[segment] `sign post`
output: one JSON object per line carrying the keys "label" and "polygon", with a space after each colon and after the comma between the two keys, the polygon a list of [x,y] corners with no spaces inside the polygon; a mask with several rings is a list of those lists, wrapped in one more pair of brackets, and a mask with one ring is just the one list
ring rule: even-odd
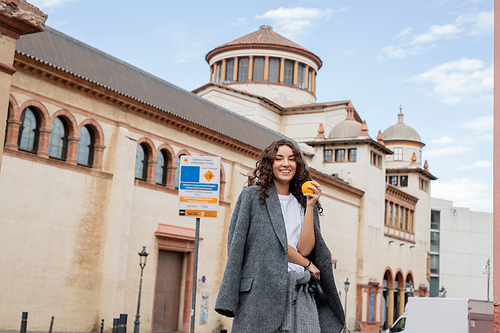
{"label": "sign post", "polygon": [[194,333],[196,300],[197,275],[199,243],[199,235],[200,221],[201,217],[213,218],[217,218],[218,214],[220,182],[220,157],[188,156],[182,156],[180,161],[179,184],[179,216],[188,217],[196,217],[196,226],[194,255],[191,311],[190,332]]}

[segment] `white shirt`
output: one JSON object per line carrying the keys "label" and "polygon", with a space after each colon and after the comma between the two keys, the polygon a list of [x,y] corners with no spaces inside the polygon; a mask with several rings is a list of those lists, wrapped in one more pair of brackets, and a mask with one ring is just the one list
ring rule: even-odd
{"label": "white shirt", "polygon": [[[304,217],[304,211],[303,207],[299,204],[297,200],[292,194],[286,195],[280,195],[278,194],[280,201],[281,208],[285,223],[287,238],[287,244],[297,251],[297,247],[303,223]],[[305,270],[303,266],[288,262],[288,271],[293,271],[302,272]]]}

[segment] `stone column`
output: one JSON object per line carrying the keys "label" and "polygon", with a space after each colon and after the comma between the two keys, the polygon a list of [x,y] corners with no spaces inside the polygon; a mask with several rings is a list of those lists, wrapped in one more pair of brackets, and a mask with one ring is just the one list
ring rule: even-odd
{"label": "stone column", "polygon": [[251,82],[253,79],[253,56],[249,56],[248,74],[248,77],[247,82]]}
{"label": "stone column", "polygon": [[316,90],[316,73],[314,70],[312,73],[312,78],[311,82],[312,80],[311,86],[312,84],[312,90],[311,90],[315,96]]}
{"label": "stone column", "polygon": [[167,167],[167,188],[174,189],[175,189],[174,185],[175,179],[175,174],[176,168],[174,163],[173,166],[170,162]]}
{"label": "stone column", "polygon": [[279,83],[282,84],[284,83],[284,72],[285,62],[285,58],[281,58],[280,69],[279,79]]}
{"label": "stone column", "polygon": [[40,32],[44,30],[47,15],[42,12],[37,8],[22,0],[2,0],[0,4],[0,99],[0,169],[3,153],[3,145],[5,138],[5,129],[8,112],[11,78],[16,71],[13,66],[16,42],[22,35]]}
{"label": "stone column", "polygon": [[307,89],[310,87],[308,85],[309,81],[308,83],[309,79],[308,81],[309,66],[307,65],[305,66],[304,75],[304,82],[305,80],[304,89],[308,90]]}
{"label": "stone column", "polygon": [[234,61],[233,74],[233,82],[236,82],[238,78],[238,57],[234,57]]}
{"label": "stone column", "polygon": [[47,128],[40,128],[39,135],[38,146],[38,150],[37,152],[38,156],[46,158],[50,157],[49,156],[48,151],[50,138],[51,130]]}
{"label": "stone column", "polygon": [[146,181],[151,184],[156,184],[155,178],[156,174],[156,167],[157,161],[153,158],[147,160],[147,177]]}
{"label": "stone column", "polygon": [[221,82],[223,85],[225,81],[226,63],[226,59],[223,59],[221,65]]}
{"label": "stone column", "polygon": [[298,61],[295,61],[294,66],[293,81],[293,85],[296,86],[297,86],[298,69]]}
{"label": "stone column", "polygon": [[94,152],[92,168],[98,171],[102,171],[103,153],[105,146],[100,144],[96,144],[95,146],[94,144]]}
{"label": "stone column", "polygon": [[394,321],[394,288],[392,287],[388,287],[388,292],[389,298],[388,305],[387,318],[387,322],[388,326],[392,325]]}
{"label": "stone column", "polygon": [[405,304],[405,288],[399,288],[399,313],[401,316],[404,312]]}
{"label": "stone column", "polygon": [[[10,149],[17,150],[18,148],[17,142],[19,133],[19,129],[22,124],[23,123],[19,120],[13,119],[8,119],[7,130],[5,141],[5,147]],[[1,157],[0,155],[0,159],[1,161]]]}
{"label": "stone column", "polygon": [[268,82],[269,74],[269,56],[265,56],[265,60],[264,75],[264,82]]}
{"label": "stone column", "polygon": [[75,136],[70,136],[69,138],[68,136],[67,153],[67,159],[66,161],[70,164],[76,165],[77,163],[77,153],[78,143],[80,140],[80,138]]}

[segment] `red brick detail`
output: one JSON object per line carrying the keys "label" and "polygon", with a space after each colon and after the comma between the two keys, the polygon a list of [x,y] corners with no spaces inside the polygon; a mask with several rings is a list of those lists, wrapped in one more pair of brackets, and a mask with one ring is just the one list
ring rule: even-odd
{"label": "red brick detail", "polygon": [[[158,154],[162,150],[166,152],[167,158],[167,177],[166,184],[167,188],[174,189],[175,169],[175,162],[176,164],[175,154],[172,148],[167,144],[162,144],[157,148],[157,152]],[[157,155],[155,158],[157,159]]]}
{"label": "red brick detail", "polygon": [[[375,321],[369,322],[369,315],[370,313],[369,308],[369,294],[374,292],[373,307],[374,315],[374,319],[377,318],[377,311],[379,310],[376,306],[378,297],[381,297],[379,290],[379,281],[371,281],[367,284],[357,284],[356,312],[357,326],[357,330],[367,332],[378,332],[380,327],[381,323],[380,321]],[[365,291],[367,294],[366,310],[367,318],[362,318],[362,314],[363,294]]]}
{"label": "red brick detail", "polygon": [[[195,230],[193,229],[168,225],[164,224],[159,224],[155,234],[157,236],[158,240],[159,249],[163,249],[181,252],[189,252],[188,257],[185,287],[182,330],[184,332],[189,332],[190,325],[191,311],[192,290],[193,284],[194,252]],[[199,237],[200,242],[204,239]]]}
{"label": "red brick detail", "polygon": [[80,131],[83,126],[88,126],[92,129],[94,138],[94,155],[93,159],[92,168],[98,170],[102,170],[103,152],[105,148],[104,143],[104,134],[102,129],[98,122],[93,119],[86,119],[80,123],[77,130],[77,135],[79,136]]}
{"label": "red brick detail", "polygon": [[497,304],[495,304],[494,309],[494,333],[500,333],[500,306]]}
{"label": "red brick detail", "polygon": [[38,144],[38,148],[37,153],[40,157],[47,158],[49,157],[48,150],[50,138],[51,130],[46,128],[40,128],[39,135]]}
{"label": "red brick detail", "polygon": [[220,168],[220,186],[219,197],[219,201],[223,201],[224,200],[225,188],[226,181],[225,178],[225,172],[223,167],[221,163]]}
{"label": "red brick detail", "polygon": [[191,156],[191,154],[186,150],[183,149],[179,151],[176,156],[176,161],[179,156],[184,155]]}
{"label": "red brick detail", "polygon": [[13,38],[18,39],[23,35],[40,32],[44,30],[47,15],[34,6],[33,6],[25,1],[15,0],[3,0],[0,2],[4,3],[0,17],[0,33],[4,34]]}
{"label": "red brick detail", "polygon": [[13,67],[9,65],[5,64],[1,62],[0,63],[0,72],[6,73],[8,75],[12,76],[17,70]]}
{"label": "red brick detail", "polygon": [[11,119],[9,118],[7,121],[7,131],[5,141],[5,147],[11,149],[17,150],[18,148],[18,141],[19,129],[22,124],[21,120]]}
{"label": "red brick detail", "polygon": [[17,113],[14,116],[15,119],[20,119],[21,115],[21,114],[27,107],[31,107],[37,111],[37,114],[39,118],[40,124],[40,128],[46,128],[50,129],[50,120],[49,122],[50,117],[49,113],[45,106],[41,103],[39,101],[33,100],[29,100],[25,102],[17,109]]}
{"label": "red brick detail", "polygon": [[67,154],[66,161],[70,164],[76,165],[77,163],[77,153],[78,143],[81,139],[75,136],[69,136],[68,139]]}

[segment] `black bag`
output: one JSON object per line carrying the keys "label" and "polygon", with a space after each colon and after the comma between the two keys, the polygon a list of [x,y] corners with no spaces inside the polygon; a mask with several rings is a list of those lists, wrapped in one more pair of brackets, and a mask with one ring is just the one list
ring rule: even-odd
{"label": "black bag", "polygon": [[320,281],[316,279],[314,275],[310,272],[311,276],[311,278],[309,282],[308,291],[315,299],[317,303],[327,303],[327,297],[322,288],[321,285]]}

